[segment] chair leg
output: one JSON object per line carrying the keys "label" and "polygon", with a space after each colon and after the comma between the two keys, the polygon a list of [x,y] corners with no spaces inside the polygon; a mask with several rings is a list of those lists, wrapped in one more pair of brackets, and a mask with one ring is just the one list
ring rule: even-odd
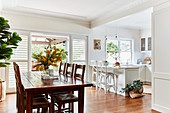
{"label": "chair leg", "polygon": [[96,92],[98,88],[98,77],[96,73]]}
{"label": "chair leg", "polygon": [[37,108],[37,113],[40,113],[40,108]]}
{"label": "chair leg", "polygon": [[49,109],[49,113],[54,113],[53,110],[53,104],[50,104]]}
{"label": "chair leg", "polygon": [[46,108],[42,108],[42,113],[46,113]]}
{"label": "chair leg", "polygon": [[61,109],[62,104],[59,104],[58,107],[58,113],[61,113],[62,110]]}
{"label": "chair leg", "polygon": [[53,97],[51,97],[52,109],[52,113],[54,113],[54,101]]}
{"label": "chair leg", "polygon": [[74,103],[72,101],[71,107],[72,113],[74,113]]}

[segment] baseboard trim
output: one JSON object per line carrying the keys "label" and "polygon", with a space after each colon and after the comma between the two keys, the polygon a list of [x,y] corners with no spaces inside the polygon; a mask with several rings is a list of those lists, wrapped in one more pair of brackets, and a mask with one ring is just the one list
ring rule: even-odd
{"label": "baseboard trim", "polygon": [[170,109],[156,104],[155,103],[152,107],[152,109],[158,111],[159,112],[166,113],[170,113]]}

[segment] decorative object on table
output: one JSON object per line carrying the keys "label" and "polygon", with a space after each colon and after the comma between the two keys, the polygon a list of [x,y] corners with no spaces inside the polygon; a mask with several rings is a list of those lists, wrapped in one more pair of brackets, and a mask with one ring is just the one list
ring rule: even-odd
{"label": "decorative object on table", "polygon": [[102,62],[104,63],[104,66],[108,66],[109,64],[109,62],[107,61]]}
{"label": "decorative object on table", "polygon": [[45,47],[45,51],[44,53],[42,52],[38,54],[34,54],[33,52],[32,57],[32,58],[37,60],[37,64],[33,66],[36,67],[36,70],[45,71],[46,74],[50,73],[49,72],[49,66],[53,66],[58,67],[57,63],[58,63],[66,59],[67,52],[63,49],[56,48],[54,45],[52,48],[51,43],[46,49]]}
{"label": "decorative object on table", "polygon": [[134,80],[132,84],[127,84],[125,88],[122,88],[121,92],[124,93],[122,92],[127,92],[131,98],[135,98],[143,96],[142,92],[143,94],[143,83],[139,80],[135,80],[135,82]]}
{"label": "decorative object on table", "polygon": [[[10,27],[9,23],[8,25],[8,20],[6,20],[2,17],[0,17],[0,60],[10,60],[11,56],[13,53],[13,49],[16,49],[18,45],[18,42],[22,40],[20,36],[15,32],[13,33],[9,31]],[[9,63],[8,63],[4,61],[5,62],[0,62],[0,67],[8,67],[6,66],[11,64]]]}
{"label": "decorative object on table", "polygon": [[140,64],[141,63],[141,59],[137,59],[137,64]]}
{"label": "decorative object on table", "polygon": [[151,64],[151,58],[149,56],[145,58],[144,61],[145,64]]}
{"label": "decorative object on table", "polygon": [[115,66],[120,66],[120,64],[117,60],[117,57],[115,57]]}
{"label": "decorative object on table", "polygon": [[54,79],[59,80],[59,77],[57,76],[53,76],[45,75],[41,75],[41,79]]}
{"label": "decorative object on table", "polygon": [[120,63],[119,62],[115,62],[115,66],[120,66]]}
{"label": "decorative object on table", "polygon": [[94,50],[101,50],[101,40],[94,40]]}
{"label": "decorative object on table", "polygon": [[54,70],[52,69],[48,69],[48,72],[50,76],[53,76],[54,74]]}

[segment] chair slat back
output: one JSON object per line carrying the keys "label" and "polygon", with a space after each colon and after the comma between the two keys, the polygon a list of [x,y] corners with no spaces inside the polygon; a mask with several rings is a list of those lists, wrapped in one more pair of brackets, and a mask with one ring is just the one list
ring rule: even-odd
{"label": "chair slat back", "polygon": [[74,68],[74,64],[67,63],[66,66],[66,77],[70,77],[73,78]]}
{"label": "chair slat back", "polygon": [[16,81],[17,93],[17,104],[19,105],[17,105],[19,112],[24,113],[25,111],[25,107],[24,100],[25,90],[22,84],[21,79],[19,66],[14,62],[13,61],[15,76]]}
{"label": "chair slat back", "polygon": [[66,63],[64,63],[60,62],[59,71],[59,75],[63,75],[64,76],[66,72],[65,73],[66,69]]}
{"label": "chair slat back", "polygon": [[[76,64],[75,67],[74,78],[77,79],[81,80],[82,82],[84,79],[85,69],[85,65],[80,65]],[[78,69],[81,69],[82,73],[80,74],[78,73]]]}

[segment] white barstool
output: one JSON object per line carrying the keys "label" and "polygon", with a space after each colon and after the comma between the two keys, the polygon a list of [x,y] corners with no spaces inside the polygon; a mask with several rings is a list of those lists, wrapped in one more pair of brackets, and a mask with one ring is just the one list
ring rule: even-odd
{"label": "white barstool", "polygon": [[99,85],[98,83],[99,83],[100,70],[99,72],[98,67],[98,62],[95,60],[91,60],[92,72],[92,83],[95,84],[96,88],[96,91]]}
{"label": "white barstool", "polygon": [[99,81],[100,87],[99,92],[101,90],[102,86],[103,86],[105,93],[106,94],[109,89],[110,91],[111,86],[114,90],[115,92],[117,90],[116,86],[117,87],[115,83],[115,76],[113,68],[109,68],[108,70],[108,65],[107,61],[100,61],[102,64],[101,68],[102,67],[100,78],[100,83]]}

